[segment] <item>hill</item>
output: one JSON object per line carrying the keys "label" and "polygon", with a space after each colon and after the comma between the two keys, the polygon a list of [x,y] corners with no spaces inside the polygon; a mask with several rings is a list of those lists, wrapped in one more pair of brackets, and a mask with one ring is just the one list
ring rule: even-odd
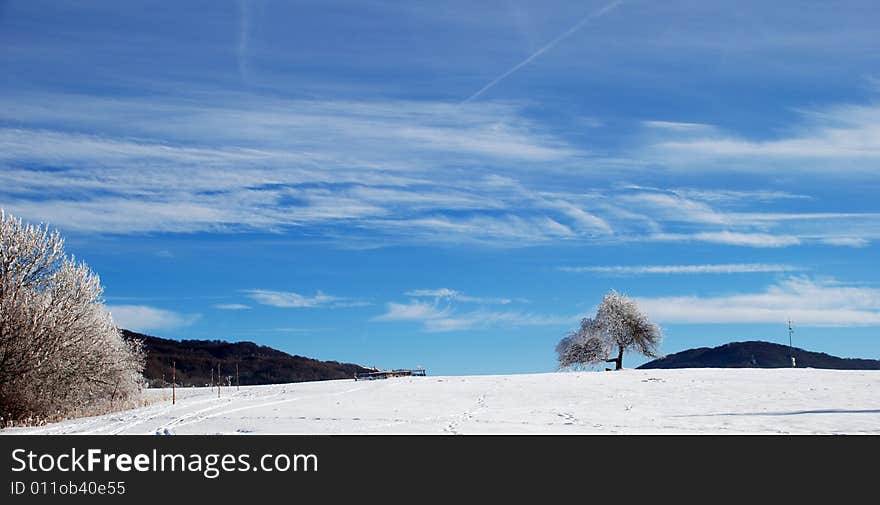
{"label": "hill", "polygon": [[277,384],[282,383],[351,378],[357,373],[371,371],[364,367],[354,364],[318,360],[286,353],[267,346],[258,345],[252,342],[229,342],[217,340],[173,340],[122,330],[123,338],[141,340],[147,353],[144,374],[151,386],[165,386],[171,381],[172,362],[176,362],[176,383],[183,386],[203,386],[210,383],[213,369],[216,383],[216,368],[219,362],[224,381],[235,382],[235,368],[238,363],[240,385]]}
{"label": "hill", "polygon": [[[791,368],[790,351],[788,346],[762,341],[748,341],[746,342],[735,342],[712,348],[698,348],[682,351],[644,364],[637,368],[644,369],[692,368]],[[793,351],[798,368],[813,368],[847,370],[880,370],[880,360],[843,358],[793,347]]]}

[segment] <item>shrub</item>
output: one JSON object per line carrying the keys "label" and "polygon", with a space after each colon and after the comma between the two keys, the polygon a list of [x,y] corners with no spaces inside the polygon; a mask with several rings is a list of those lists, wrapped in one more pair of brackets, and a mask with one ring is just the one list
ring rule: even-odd
{"label": "shrub", "polygon": [[136,402],[141,395],[144,355],[139,343],[124,340],[103,303],[101,281],[86,265],[65,254],[61,235],[45,226],[32,226],[0,209],[0,426],[12,419],[52,420],[106,410]]}

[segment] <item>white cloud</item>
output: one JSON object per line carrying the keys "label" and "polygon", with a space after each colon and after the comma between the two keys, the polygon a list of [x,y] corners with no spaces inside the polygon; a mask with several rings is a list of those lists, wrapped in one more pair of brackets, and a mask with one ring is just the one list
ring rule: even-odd
{"label": "white cloud", "polygon": [[[278,100],[262,96],[224,95],[209,99],[210,106],[191,100],[108,99],[78,95],[34,94],[0,101],[0,118],[18,126],[0,129],[0,193],[6,208],[30,220],[48,222],[67,231],[99,233],[286,231],[303,226],[326,226],[340,221],[351,225],[346,231],[368,230],[407,236],[410,228],[428,227],[433,217],[466,210],[471,214],[462,218],[490,224],[490,235],[480,240],[515,240],[526,222],[542,230],[538,237],[576,236],[571,226],[602,226],[601,219],[586,212],[564,211],[511,194],[493,194],[481,181],[484,176],[513,165],[527,167],[573,159],[583,154],[527,117],[518,106],[486,103],[460,107],[442,102]],[[474,167],[474,182],[462,185],[462,166]],[[461,240],[467,240],[472,228],[460,228]]]}
{"label": "white cloud", "polygon": [[[744,324],[755,323],[784,324],[790,317],[796,325],[837,327],[852,326],[880,326],[880,289],[846,284],[827,279],[813,279],[806,277],[789,277],[756,293],[737,293],[713,296],[697,296],[637,297],[639,304],[652,319],[664,324]],[[451,304],[442,307],[437,304],[414,300],[407,303],[389,303],[385,314],[375,317],[373,321],[408,321],[421,323],[424,330],[430,332],[441,332],[527,326],[564,326],[576,323],[581,315],[548,315],[514,311],[458,310]],[[786,265],[743,264],[739,265],[695,265],[658,267],[647,271],[651,273],[712,273],[744,271],[789,271]]]}
{"label": "white cloud", "polygon": [[775,248],[791,246],[800,244],[801,240],[797,237],[792,235],[777,235],[762,233],[747,233],[724,231],[717,232],[702,232],[690,234],[674,233],[659,233],[649,236],[649,240],[681,242],[695,241],[729,245],[765,248]]}
{"label": "white cloud", "polygon": [[754,190],[748,191],[724,189],[686,188],[673,188],[668,191],[690,198],[706,202],[723,203],[756,202],[754,201],[764,202],[778,200],[809,200],[813,198],[808,195],[793,193],[787,191],[769,190]]}
{"label": "white cloud", "polygon": [[559,326],[573,324],[579,320],[579,316],[563,316],[528,313],[511,311],[507,312],[487,311],[471,311],[447,317],[429,319],[424,321],[424,330],[431,332],[442,332],[472,329],[487,329],[499,327],[548,326]]}
{"label": "white cloud", "polygon": [[38,216],[40,220],[62,228],[66,231],[131,234],[157,231],[172,232],[189,232],[203,230],[219,229],[236,220],[230,210],[193,203],[169,201],[143,201],[124,198],[103,198],[99,200],[87,201],[43,200],[21,200],[9,203],[9,208],[19,215],[28,216]]}
{"label": "white cloud", "polygon": [[510,304],[513,300],[509,298],[477,297],[469,296],[455,290],[444,288],[439,289],[426,289],[412,290],[405,293],[407,296],[416,297],[426,297],[438,299],[443,299],[469,303],[488,304]]}
{"label": "white cloud", "polygon": [[[834,172],[871,173],[874,165],[865,161],[880,161],[880,105],[873,104],[865,105],[838,105],[810,110],[802,110],[799,123],[791,127],[789,132],[775,139],[763,140],[748,139],[714,129],[707,129],[703,134],[690,130],[683,132],[680,138],[661,137],[647,148],[647,156],[662,160],[671,165],[682,165],[699,164],[701,171],[714,167],[708,160],[747,160],[751,163],[737,163],[735,170],[763,172],[777,168],[790,167],[784,164],[796,161],[798,171],[823,170],[829,168],[828,161],[834,161]],[[731,169],[731,164],[722,164],[723,169]]]}
{"label": "white cloud", "polygon": [[191,325],[200,318],[201,314],[185,314],[149,306],[139,305],[111,305],[106,307],[111,314],[115,323],[119,327],[137,331],[172,329]]}
{"label": "white cloud", "polygon": [[466,243],[514,247],[519,246],[526,246],[560,240],[576,240],[580,235],[564,224],[551,218],[539,215],[522,217],[514,214],[490,215],[450,216],[438,214],[432,216],[407,219],[396,219],[366,220],[365,224],[372,229],[394,236],[404,236],[413,241],[451,244],[456,243]]}
{"label": "white cloud", "polygon": [[408,292],[409,296],[434,298],[434,302],[426,302],[418,300],[412,300],[407,303],[388,303],[384,314],[375,317],[372,321],[409,321],[421,323],[426,332],[444,332],[471,329],[484,329],[497,327],[546,326],[556,326],[576,322],[579,317],[546,315],[513,311],[493,311],[481,310],[459,311],[454,307],[453,302],[476,303],[507,303],[509,299],[483,299],[464,296],[453,290],[443,288],[434,290],[416,290]]}
{"label": "white cloud", "polygon": [[353,301],[339,297],[325,294],[319,291],[313,296],[308,296],[292,292],[277,291],[269,290],[255,289],[245,291],[249,297],[258,303],[265,305],[282,308],[300,308],[329,307],[352,306]]}
{"label": "white cloud", "polygon": [[[445,153],[453,157],[465,153],[473,156],[523,161],[554,161],[578,154],[578,150],[542,130],[539,124],[527,119],[516,105],[492,103],[471,104],[465,108],[445,102],[389,100],[385,101],[301,100],[272,99],[265,96],[226,94],[211,97],[208,105],[191,100],[169,100],[109,99],[78,95],[33,95],[0,101],[0,119],[14,121],[23,128],[16,130],[7,129],[1,139],[13,141],[8,135],[16,135],[17,141],[0,143],[11,151],[4,156],[39,155],[35,140],[46,139],[35,127],[49,123],[69,131],[119,131],[122,138],[153,139],[145,144],[93,136],[84,138],[79,148],[66,142],[64,156],[96,157],[105,162],[124,155],[173,156],[180,161],[216,157],[217,153],[269,160],[281,154],[299,153],[298,159],[377,167],[385,164],[393,166],[410,157],[410,165],[428,153]],[[173,146],[178,142],[195,145],[241,146],[233,149],[181,149]],[[163,145],[155,139],[173,138],[176,142]],[[50,144],[45,152],[62,154]],[[56,135],[51,137],[64,142],[65,136]],[[119,121],[120,115],[127,116],[124,124]]]}
{"label": "white cloud", "polygon": [[773,285],[758,293],[733,294],[710,297],[690,296],[661,297],[655,298],[646,297],[638,298],[639,303],[649,316],[662,323],[709,323],[718,324],[761,323],[784,324],[790,317],[797,325],[838,327],[849,326],[880,326],[880,289],[846,285],[829,280],[814,280],[803,277],[794,277]]}
{"label": "white cloud", "polygon": [[677,122],[671,121],[647,120],[642,122],[643,126],[660,130],[669,130],[677,132],[697,132],[709,130],[714,130],[714,127],[701,123]]}
{"label": "white cloud", "polygon": [[[601,159],[571,145],[528,116],[523,106],[482,102],[461,107],[439,102],[372,101],[350,102],[286,100],[247,95],[212,96],[211,107],[197,101],[118,99],[49,94],[0,99],[0,119],[17,127],[0,128],[0,196],[6,209],[26,219],[47,222],[65,232],[132,234],[156,232],[265,232],[328,239],[347,247],[366,247],[404,242],[486,245],[512,247],[569,241],[695,241],[752,247],[775,247],[821,243],[858,248],[880,238],[880,217],[877,213],[753,211],[782,199],[811,197],[769,189],[655,188],[624,184],[623,189],[592,187],[592,174],[607,168]],[[653,121],[643,125],[668,135],[707,135],[714,130],[706,125]],[[813,121],[837,121],[849,114],[853,125],[870,122],[869,107],[862,111],[836,110]]]}
{"label": "white cloud", "polygon": [[414,301],[405,304],[397,303],[388,303],[386,313],[374,318],[377,321],[425,321],[443,318],[449,313],[449,308],[440,309],[433,303]]}
{"label": "white cloud", "polygon": [[810,197],[783,192],[706,190],[683,188],[664,189],[629,185],[623,189],[632,191],[619,196],[617,200],[628,204],[633,215],[624,219],[636,220],[642,214],[649,226],[646,234],[637,233],[637,239],[661,241],[692,241],[751,247],[785,247],[803,244],[826,244],[853,247],[865,246],[880,234],[880,213],[868,212],[742,212],[743,207],[783,199],[802,199]]}
{"label": "white cloud", "polygon": [[696,222],[722,225],[728,223],[724,215],[718,212],[707,204],[672,194],[655,192],[642,192],[631,195],[622,196],[623,200],[637,203],[640,207],[645,209],[655,217],[670,221]]}
{"label": "white cloud", "polygon": [[824,243],[830,245],[848,247],[854,247],[859,248],[868,246],[871,242],[865,238],[857,237],[825,237],[820,240]]}
{"label": "white cloud", "polygon": [[558,209],[566,216],[571,219],[574,227],[581,231],[591,233],[609,234],[613,233],[612,226],[604,219],[591,213],[585,211],[573,203],[561,200],[544,200],[544,204],[549,207]]}
{"label": "white cloud", "polygon": [[450,298],[453,298],[459,295],[458,291],[446,288],[440,288],[438,289],[424,289],[412,290],[405,293],[407,296],[418,297]]}
{"label": "white cloud", "polygon": [[571,267],[560,267],[559,270],[568,272],[581,273],[594,273],[614,275],[668,274],[723,274],[744,273],[789,272],[804,269],[790,265],[751,263],[740,263],[738,264],[676,265],[642,265],[620,266],[593,266]]}
{"label": "white cloud", "polygon": [[233,304],[220,304],[214,305],[214,308],[222,310],[248,310],[252,307],[244,304],[231,303]]}

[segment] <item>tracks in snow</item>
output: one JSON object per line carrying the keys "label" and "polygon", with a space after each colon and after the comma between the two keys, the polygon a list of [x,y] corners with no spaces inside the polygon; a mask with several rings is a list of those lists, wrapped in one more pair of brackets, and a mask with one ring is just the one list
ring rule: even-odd
{"label": "tracks in snow", "polygon": [[[296,401],[306,400],[318,397],[332,397],[351,393],[365,388],[367,386],[362,386],[324,395],[298,396],[267,401],[263,401],[253,404],[240,406],[217,411],[218,408],[229,405],[234,399],[234,397],[222,405],[216,405],[185,414],[175,419],[156,428],[156,432],[169,432],[173,434],[173,430],[237,412],[248,410],[264,408]],[[281,397],[289,392],[285,388],[280,391],[264,399]]]}
{"label": "tracks in snow", "polygon": [[482,393],[477,398],[475,406],[450,420],[443,428],[443,432],[454,435],[461,434],[458,430],[460,424],[464,422],[473,421],[479,412],[487,408],[486,397],[487,399],[487,393]]}

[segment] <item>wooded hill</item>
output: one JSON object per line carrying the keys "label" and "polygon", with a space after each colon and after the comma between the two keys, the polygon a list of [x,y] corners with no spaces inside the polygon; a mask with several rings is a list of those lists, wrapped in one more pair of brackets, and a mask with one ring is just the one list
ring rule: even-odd
{"label": "wooded hill", "polygon": [[[780,368],[791,367],[790,350],[788,346],[764,341],[748,341],[744,342],[735,342],[712,348],[698,348],[682,351],[644,364],[637,368],[644,369],[687,368]],[[813,352],[798,348],[792,348],[798,368],[811,368],[853,370],[880,370],[880,360],[851,358],[842,358],[823,353]]]}
{"label": "wooded hill", "polygon": [[218,340],[175,340],[146,335],[121,329],[124,338],[142,340],[147,357],[144,373],[151,387],[161,387],[171,383],[172,362],[176,362],[176,383],[181,386],[203,386],[211,383],[212,368],[215,382],[218,362],[224,383],[235,383],[235,370],[238,363],[240,384],[245,385],[269,384],[351,378],[357,373],[371,370],[355,364],[332,361],[321,361],[297,355],[291,355],[267,346],[258,345],[252,342],[229,342]]}

